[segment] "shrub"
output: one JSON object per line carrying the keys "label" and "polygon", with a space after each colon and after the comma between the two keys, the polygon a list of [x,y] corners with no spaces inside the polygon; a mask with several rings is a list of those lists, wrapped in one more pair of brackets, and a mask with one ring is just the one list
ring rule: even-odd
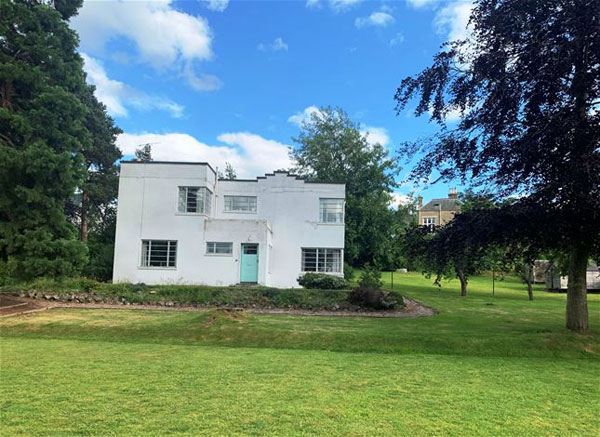
{"label": "shrub", "polygon": [[364,268],[362,273],[359,279],[358,284],[360,288],[365,288],[377,290],[381,288],[383,284],[381,277],[381,273],[377,269],[372,267],[367,264]]}
{"label": "shrub", "polygon": [[344,279],[349,282],[352,281],[353,278],[355,274],[355,269],[350,265],[348,263],[344,263]]}
{"label": "shrub", "polygon": [[327,289],[331,290],[347,288],[349,283],[343,278],[331,275],[319,273],[306,273],[299,276],[298,283],[302,286],[306,288],[313,289]]}
{"label": "shrub", "polygon": [[354,304],[363,307],[378,310],[389,310],[395,308],[398,303],[396,299],[388,293],[376,288],[359,286],[348,293],[348,300]]}

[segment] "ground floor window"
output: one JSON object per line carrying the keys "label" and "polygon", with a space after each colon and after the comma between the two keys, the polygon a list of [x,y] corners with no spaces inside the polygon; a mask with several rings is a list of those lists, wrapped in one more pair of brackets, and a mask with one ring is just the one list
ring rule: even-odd
{"label": "ground floor window", "polygon": [[302,271],[307,272],[323,272],[342,273],[342,249],[320,248],[302,248]]}
{"label": "ground floor window", "polygon": [[167,267],[172,268],[176,267],[176,263],[177,241],[171,240],[142,240],[142,252],[141,267]]}
{"label": "ground floor window", "polygon": [[206,251],[207,254],[224,255],[232,255],[232,242],[207,242]]}

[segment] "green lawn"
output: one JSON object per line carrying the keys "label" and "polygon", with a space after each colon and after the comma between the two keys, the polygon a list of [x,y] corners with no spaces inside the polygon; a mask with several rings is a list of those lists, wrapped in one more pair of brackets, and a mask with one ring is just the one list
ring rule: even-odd
{"label": "green lawn", "polygon": [[491,296],[491,278],[483,277],[472,279],[468,298],[458,297],[458,283],[445,284],[441,291],[419,274],[395,274],[395,289],[439,310],[439,315],[417,319],[394,319],[242,315],[121,310],[56,310],[0,320],[1,344],[0,398],[2,435],[94,434],[111,435],[163,435],[173,433],[304,435],[516,435],[597,435],[600,430],[600,295],[590,296],[591,335],[576,335],[563,330],[565,296],[537,291],[533,302],[528,302],[522,285],[513,281],[497,282],[495,298]]}

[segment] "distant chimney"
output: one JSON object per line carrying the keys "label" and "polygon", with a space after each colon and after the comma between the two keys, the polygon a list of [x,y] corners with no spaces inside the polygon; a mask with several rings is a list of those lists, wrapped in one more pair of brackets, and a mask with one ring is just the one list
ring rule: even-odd
{"label": "distant chimney", "polygon": [[423,207],[423,198],[422,196],[418,196],[417,201],[418,201],[418,205],[417,205],[419,209]]}
{"label": "distant chimney", "polygon": [[458,198],[458,194],[456,188],[450,188],[449,191],[448,198],[452,199],[456,199]]}

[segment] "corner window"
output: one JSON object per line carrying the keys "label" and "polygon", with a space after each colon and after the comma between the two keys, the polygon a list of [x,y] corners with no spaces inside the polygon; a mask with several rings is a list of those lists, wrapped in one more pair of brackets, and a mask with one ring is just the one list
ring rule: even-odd
{"label": "corner window", "polygon": [[206,187],[179,187],[179,191],[178,212],[183,213],[199,213],[210,214],[212,198],[212,194]]}
{"label": "corner window", "polygon": [[342,269],[342,249],[318,248],[302,248],[302,272],[316,272],[337,273],[341,273]]}
{"label": "corner window", "polygon": [[224,212],[229,212],[256,213],[257,209],[257,196],[238,196],[224,195]]}
{"label": "corner window", "polygon": [[171,240],[142,240],[142,252],[141,267],[152,267],[175,268],[176,266],[177,241]]}
{"label": "corner window", "polygon": [[206,242],[206,253],[213,255],[232,255],[232,242]]}
{"label": "corner window", "polygon": [[318,200],[320,200],[320,212],[319,221],[322,223],[344,223],[344,199],[322,198]]}

